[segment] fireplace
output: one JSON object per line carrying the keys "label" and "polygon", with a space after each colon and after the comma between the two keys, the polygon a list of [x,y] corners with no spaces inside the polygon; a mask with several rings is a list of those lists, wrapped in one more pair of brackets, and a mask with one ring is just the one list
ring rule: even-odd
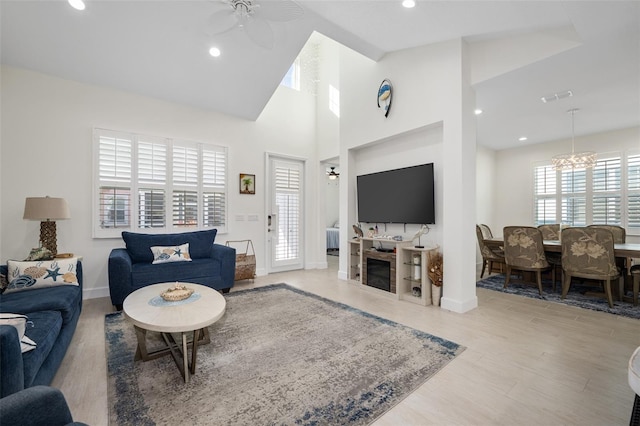
{"label": "fireplace", "polygon": [[362,284],[396,294],[396,252],[384,252],[373,250],[365,250],[363,253]]}
{"label": "fireplace", "polygon": [[391,290],[391,266],[389,261],[376,259],[372,258],[368,258],[366,264],[367,271],[366,280],[366,285],[390,292]]}

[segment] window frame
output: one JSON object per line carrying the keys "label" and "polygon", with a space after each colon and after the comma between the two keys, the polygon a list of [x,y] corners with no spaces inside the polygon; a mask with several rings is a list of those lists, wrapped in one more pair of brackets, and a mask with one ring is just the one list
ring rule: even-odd
{"label": "window frame", "polygon": [[[93,181],[92,220],[93,238],[120,238],[122,231],[153,233],[183,232],[216,228],[219,234],[228,233],[228,219],[229,183],[228,176],[229,150],[228,146],[204,142],[198,142],[172,138],[155,137],[128,132],[93,128]],[[131,141],[130,154],[130,181],[122,180],[107,181],[101,176],[101,138],[120,138]],[[104,227],[101,215],[104,211],[104,207],[101,208],[102,188],[112,186],[129,192],[129,222],[123,226]],[[147,143],[150,141],[165,146],[166,162],[164,181],[160,179],[156,182],[150,182],[141,178],[139,159],[139,143]],[[164,200],[164,226],[155,226],[141,227],[141,192],[150,192],[152,191],[162,191]],[[174,193],[186,191],[196,192],[197,211],[194,225],[174,225]],[[174,148],[196,149],[196,165],[195,174],[190,174],[190,182],[174,183]],[[212,196],[221,204],[215,208],[217,222],[207,226],[205,222],[206,209],[212,209],[205,199],[210,200]],[[203,172],[203,167],[212,154],[215,159],[215,165],[207,164]],[[215,174],[214,179],[215,185],[211,185],[211,176],[204,176],[213,170]]]}

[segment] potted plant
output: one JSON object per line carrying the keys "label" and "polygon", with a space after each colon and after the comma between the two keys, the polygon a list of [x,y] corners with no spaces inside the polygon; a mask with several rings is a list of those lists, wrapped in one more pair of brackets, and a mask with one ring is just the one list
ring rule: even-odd
{"label": "potted plant", "polygon": [[443,282],[443,259],[442,254],[438,251],[428,253],[429,268],[428,269],[428,275],[431,281],[431,285],[432,303],[437,306],[440,306],[440,301]]}

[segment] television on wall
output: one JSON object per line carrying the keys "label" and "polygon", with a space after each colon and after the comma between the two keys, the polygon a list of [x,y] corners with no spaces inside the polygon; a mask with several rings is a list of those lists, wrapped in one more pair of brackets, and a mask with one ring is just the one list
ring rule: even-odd
{"label": "television on wall", "polygon": [[358,221],[366,223],[435,224],[434,170],[433,163],[420,165],[357,176],[357,197]]}

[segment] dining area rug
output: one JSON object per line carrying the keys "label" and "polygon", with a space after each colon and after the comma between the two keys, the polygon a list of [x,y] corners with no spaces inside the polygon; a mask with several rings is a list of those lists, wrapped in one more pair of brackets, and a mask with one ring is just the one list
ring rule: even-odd
{"label": "dining area rug", "polygon": [[225,316],[209,328],[211,343],[198,348],[197,370],[186,385],[172,358],[164,357],[145,362],[133,361],[137,343],[133,325],[119,312],[105,315],[105,337],[107,349],[108,396],[110,425],[264,425],[268,424],[291,425],[369,425],[406,397],[444,367],[465,349],[461,345],[283,284],[268,286],[224,294],[227,303]]}
{"label": "dining area rug", "polygon": [[629,302],[614,300],[614,306],[610,308],[605,297],[596,294],[592,294],[596,288],[592,284],[573,282],[565,299],[561,299],[562,286],[558,281],[554,292],[551,280],[543,280],[543,294],[540,296],[536,283],[530,283],[522,282],[521,279],[512,275],[509,285],[505,290],[504,285],[506,276],[503,274],[495,274],[477,281],[476,286],[481,288],[543,300],[613,314],[636,319],[640,319],[640,306],[635,306]]}

